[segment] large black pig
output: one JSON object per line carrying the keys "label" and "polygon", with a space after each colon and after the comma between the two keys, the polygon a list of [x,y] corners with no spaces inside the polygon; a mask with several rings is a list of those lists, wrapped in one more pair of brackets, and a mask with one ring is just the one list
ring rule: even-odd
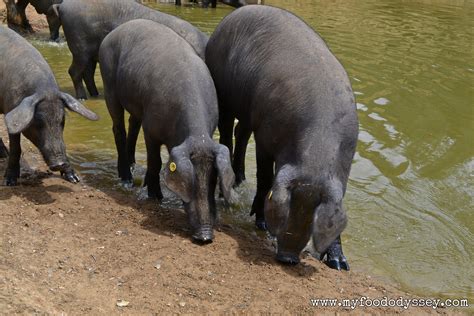
{"label": "large black pig", "polygon": [[61,3],[53,6],[60,18],[68,45],[73,57],[69,72],[75,88],[77,98],[83,99],[87,98],[82,81],[84,81],[91,96],[97,96],[98,92],[94,80],[94,76],[100,44],[107,34],[118,26],[128,21],[136,19],[148,19],[167,26],[188,41],[197,53],[203,58],[208,37],[191,24],[174,16],[154,10],[132,0],[65,0]]}
{"label": "large black pig", "polygon": [[323,254],[327,253],[329,266],[339,269],[349,269],[341,248],[340,235],[347,223],[347,217],[342,202],[357,142],[358,124],[355,101],[347,74],[320,36],[299,18],[284,10],[267,6],[249,5],[236,10],[223,19],[208,42],[205,59],[215,82],[219,103],[219,128],[222,144],[227,145],[232,153],[232,136],[235,117],[239,121],[236,131],[236,146],[233,156],[234,171],[239,180],[244,179],[243,169],[246,146],[252,131],[255,137],[257,156],[257,192],[253,202],[251,214],[256,214],[256,225],[262,229],[267,228],[278,240],[277,260],[287,263],[298,263],[300,253],[312,236],[316,250]]}
{"label": "large black pig", "polygon": [[128,22],[118,27],[104,39],[99,52],[99,63],[104,83],[105,97],[108,109],[113,121],[113,129],[118,155],[118,173],[124,183],[130,183],[132,179],[129,166],[124,118],[124,111],[129,112],[132,119],[142,121],[147,153],[147,169],[145,180],[149,197],[162,198],[159,175],[162,164],[160,153],[160,146],[165,145],[171,155],[165,171],[164,183],[183,200],[188,217],[193,230],[193,238],[200,242],[208,242],[213,240],[213,227],[216,211],[214,194],[218,176],[220,180],[220,187],[226,200],[229,199],[234,177],[227,147],[215,143],[212,139],[212,135],[217,125],[218,119],[217,97],[212,79],[204,62],[187,42],[166,26],[147,20],[140,19]]}
{"label": "large black pig", "polygon": [[66,180],[74,183],[80,181],[67,159],[63,137],[63,132],[65,121],[65,107],[91,120],[98,120],[97,115],[86,108],[69,94],[60,91],[50,67],[38,51],[23,38],[13,31],[0,26],[0,113],[5,114],[5,122],[9,133],[10,149],[8,163],[5,176],[5,183],[10,186],[16,185],[20,172],[20,157],[21,153],[20,138],[20,133],[27,137],[40,151],[50,169],[54,171],[60,171]]}

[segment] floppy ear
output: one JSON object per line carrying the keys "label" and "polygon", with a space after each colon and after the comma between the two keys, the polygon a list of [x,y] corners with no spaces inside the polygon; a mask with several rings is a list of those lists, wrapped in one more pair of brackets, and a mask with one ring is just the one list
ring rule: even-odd
{"label": "floppy ear", "polygon": [[51,5],[48,9],[48,14],[52,12],[51,11],[59,18],[60,17],[59,14],[59,10],[60,4],[55,4]]}
{"label": "floppy ear", "polygon": [[215,166],[218,173],[220,189],[223,195],[225,200],[229,203],[231,198],[231,194],[233,183],[234,185],[235,177],[231,164],[230,159],[230,155],[229,151],[227,147],[223,145],[216,145],[214,150],[215,160]]}
{"label": "floppy ear", "polygon": [[10,134],[16,134],[20,133],[29,126],[33,119],[36,107],[38,103],[42,101],[42,98],[36,94],[30,96],[23,99],[19,105],[5,115],[5,120],[9,135]]}
{"label": "floppy ear", "polygon": [[265,200],[265,204],[264,209],[265,219],[267,223],[267,227],[271,234],[275,236],[286,230],[290,210],[291,194],[290,188],[291,180],[295,178],[296,176],[293,166],[288,165],[284,165],[278,172],[274,180],[272,187]]}
{"label": "floppy ear", "polygon": [[345,211],[342,205],[343,192],[341,183],[338,181],[331,181],[326,187],[326,191],[321,202],[317,207],[315,211],[313,223],[313,241],[314,247],[319,253],[323,253],[337,237],[340,235],[347,225],[348,219]]}
{"label": "floppy ear", "polygon": [[168,162],[164,171],[164,182],[167,187],[181,198],[185,203],[189,203],[192,199],[194,184],[194,168],[189,158],[189,152],[185,143],[182,144],[173,148],[170,153]]}
{"label": "floppy ear", "polygon": [[77,100],[73,97],[67,93],[61,92],[60,95],[61,100],[63,101],[65,105],[68,109],[81,115],[90,120],[91,120],[95,121],[99,119],[98,115],[88,109]]}

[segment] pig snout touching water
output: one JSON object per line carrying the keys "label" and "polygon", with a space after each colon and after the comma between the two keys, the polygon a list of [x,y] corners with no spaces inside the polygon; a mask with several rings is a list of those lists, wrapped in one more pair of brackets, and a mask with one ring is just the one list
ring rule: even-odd
{"label": "pig snout touching water", "polygon": [[[336,269],[350,269],[342,251],[340,235],[347,223],[347,216],[342,204],[358,137],[358,121],[354,97],[346,71],[331,52],[323,40],[305,23],[294,15],[284,10],[267,6],[246,6],[236,10],[223,19],[209,40],[205,59],[215,83],[219,102],[219,121],[220,141],[228,147],[232,153],[234,170],[238,183],[244,179],[244,160],[248,139],[253,131],[255,137],[257,160],[257,191],[253,202],[251,214],[256,214],[256,225],[276,236],[278,243],[277,260],[286,263],[298,263],[300,253],[312,236],[316,250],[326,256],[328,265]],[[235,118],[239,121],[235,129],[236,143],[233,153],[232,137]]]}
{"label": "pig snout touching water", "polygon": [[66,180],[74,183],[80,181],[66,157],[66,150],[63,138],[63,132],[65,121],[65,108],[80,114],[91,120],[98,120],[97,115],[86,108],[69,94],[60,91],[50,67],[38,51],[23,38],[13,31],[0,26],[0,113],[5,114],[5,122],[9,133],[10,149],[7,169],[5,175],[5,181],[7,185],[12,186],[17,184],[17,180],[20,174],[20,157],[21,153],[20,140],[20,133],[29,139],[40,151],[49,168],[54,171],[60,171]]}
{"label": "pig snout touching water", "polygon": [[164,183],[183,200],[189,222],[193,229],[193,238],[200,242],[210,242],[213,238],[213,226],[216,214],[215,189],[218,179],[224,198],[229,199],[234,177],[227,147],[217,144],[211,139],[218,121],[217,97],[212,79],[204,62],[187,42],[168,27],[148,20],[139,19],[125,23],[114,30],[104,39],[99,52],[99,62],[104,83],[105,98],[113,123],[113,131],[118,154],[118,174],[124,183],[131,183],[132,177],[127,147],[134,146],[127,139],[124,121],[124,111],[130,112],[130,119],[142,122],[147,153],[147,169],[145,180],[149,197],[161,199],[162,193],[160,187],[160,171],[162,164],[160,149],[162,145],[166,146],[170,154],[164,173]]}

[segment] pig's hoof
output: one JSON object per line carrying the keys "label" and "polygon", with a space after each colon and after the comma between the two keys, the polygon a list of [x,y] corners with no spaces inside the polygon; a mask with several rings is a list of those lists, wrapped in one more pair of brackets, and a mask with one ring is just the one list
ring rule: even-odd
{"label": "pig's hoof", "polygon": [[200,228],[192,235],[194,242],[201,244],[205,244],[212,243],[214,236],[213,232],[213,228],[210,226],[204,226]]}
{"label": "pig's hoof", "polygon": [[65,172],[61,172],[62,177],[67,181],[72,183],[76,183],[80,182],[80,178],[76,175],[74,171],[69,171]]}
{"label": "pig's hoof", "polygon": [[154,190],[150,190],[149,188],[148,193],[148,199],[155,200],[159,200],[160,202],[163,198],[163,196],[161,190],[156,191]]}
{"label": "pig's hoof", "polygon": [[327,256],[326,261],[326,265],[332,269],[339,270],[339,271],[343,270],[350,271],[349,264],[346,257],[342,252],[340,253],[335,253],[327,252],[322,254],[320,260],[323,260],[325,256]]}
{"label": "pig's hoof", "polygon": [[8,186],[16,186],[17,184],[17,179],[18,178],[14,177],[7,176],[5,180],[5,185]]}
{"label": "pig's hoof", "polygon": [[131,189],[133,186],[133,180],[122,180],[121,182],[121,186],[126,189]]}
{"label": "pig's hoof", "polygon": [[343,254],[342,256],[338,258],[328,259],[326,262],[327,266],[333,269],[340,270],[338,271],[343,270],[349,271],[350,268],[349,267],[347,260]]}
{"label": "pig's hoof", "polygon": [[349,271],[350,269],[348,262],[342,251],[342,247],[340,241],[336,240],[329,247],[326,252],[322,253],[320,259],[321,260],[323,260],[326,255],[326,265],[333,269],[340,270],[344,270]]}
{"label": "pig's hoof", "polygon": [[293,254],[283,253],[278,253],[276,257],[277,260],[282,263],[290,265],[295,265],[299,263],[300,262],[299,257]]}
{"label": "pig's hoof", "polygon": [[258,229],[264,231],[268,230],[267,229],[267,225],[264,219],[256,219],[255,224],[257,228]]}

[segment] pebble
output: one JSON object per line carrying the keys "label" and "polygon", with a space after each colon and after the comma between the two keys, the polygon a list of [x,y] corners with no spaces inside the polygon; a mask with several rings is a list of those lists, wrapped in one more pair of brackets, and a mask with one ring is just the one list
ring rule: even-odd
{"label": "pebble", "polygon": [[58,215],[60,218],[64,218],[64,214],[60,213],[58,213]]}
{"label": "pebble", "polygon": [[186,303],[182,301],[180,303],[179,301],[179,306],[184,307],[185,307]]}
{"label": "pebble", "polygon": [[119,307],[125,307],[129,305],[129,302],[124,300],[118,300],[116,304]]}

